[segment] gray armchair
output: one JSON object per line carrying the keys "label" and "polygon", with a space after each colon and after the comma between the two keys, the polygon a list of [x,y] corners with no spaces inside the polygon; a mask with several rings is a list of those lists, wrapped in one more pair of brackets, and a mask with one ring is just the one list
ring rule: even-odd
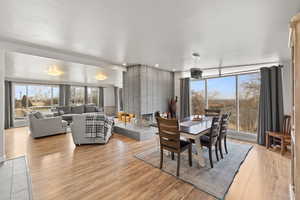
{"label": "gray armchair", "polygon": [[44,118],[41,114],[37,115],[37,113],[32,113],[28,115],[29,119],[29,126],[31,134],[31,135],[33,138],[37,138],[47,136],[54,135],[67,132],[67,122],[62,120],[62,118],[60,117]]}
{"label": "gray armchair", "polygon": [[103,114],[104,116],[105,121],[105,125],[107,128],[103,131],[105,131],[103,137],[86,137],[86,114],[81,114],[83,115],[74,115],[73,117],[73,121],[70,126],[71,126],[71,130],[73,139],[75,145],[86,144],[104,144],[108,142],[112,134],[113,128],[113,119],[109,119],[108,117]]}

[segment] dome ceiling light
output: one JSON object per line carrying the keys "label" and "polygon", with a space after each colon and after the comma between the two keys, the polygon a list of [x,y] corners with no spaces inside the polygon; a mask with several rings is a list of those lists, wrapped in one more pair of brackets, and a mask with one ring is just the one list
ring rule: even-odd
{"label": "dome ceiling light", "polygon": [[60,69],[59,68],[57,65],[51,65],[46,72],[47,72],[48,75],[53,76],[60,76],[65,73]]}
{"label": "dome ceiling light", "polygon": [[100,81],[106,80],[108,78],[107,75],[101,72],[96,75],[96,79]]}

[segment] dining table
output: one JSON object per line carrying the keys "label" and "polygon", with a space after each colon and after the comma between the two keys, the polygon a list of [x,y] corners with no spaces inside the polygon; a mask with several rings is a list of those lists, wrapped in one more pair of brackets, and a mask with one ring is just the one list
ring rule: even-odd
{"label": "dining table", "polygon": [[[200,137],[210,132],[213,117],[204,117],[204,116],[200,119],[195,120],[193,115],[180,120],[180,125],[179,129],[180,133],[180,137],[182,137],[186,139],[187,140],[196,142],[195,143],[195,149],[196,151],[194,155],[193,153],[193,159],[197,160],[198,163],[200,167],[205,167],[206,163],[203,154],[203,150],[200,141]],[[157,126],[156,122],[150,126],[158,127]]]}

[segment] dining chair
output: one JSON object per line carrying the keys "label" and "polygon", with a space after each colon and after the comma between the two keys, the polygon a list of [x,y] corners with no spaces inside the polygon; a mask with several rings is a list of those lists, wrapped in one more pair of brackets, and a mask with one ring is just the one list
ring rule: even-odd
{"label": "dining chair", "polygon": [[212,117],[216,117],[220,115],[221,114],[221,110],[217,109],[205,109],[205,116]]}
{"label": "dining chair", "polygon": [[227,132],[228,128],[229,120],[231,113],[225,113],[227,114],[223,114],[221,118],[220,125],[220,131],[218,141],[219,149],[222,160],[223,158],[222,141],[223,141],[226,154],[228,154],[227,145]]}
{"label": "dining chair", "polygon": [[179,122],[175,119],[164,119],[160,117],[156,117],[158,125],[160,142],[160,169],[162,169],[163,163],[163,155],[164,155],[163,151],[165,150],[170,151],[172,156],[172,160],[174,160],[174,153],[178,154],[177,155],[177,174],[175,175],[179,176],[180,166],[180,153],[188,149],[188,151],[189,165],[192,166],[192,144],[188,141],[180,140]]}
{"label": "dining chair", "polygon": [[213,168],[212,153],[212,149],[214,145],[215,147],[215,152],[217,160],[218,161],[219,161],[218,152],[218,141],[220,125],[220,118],[219,116],[217,117],[213,117],[211,128],[209,133],[200,137],[200,141],[201,145],[207,147],[209,151],[209,156],[211,168]]}
{"label": "dining chair", "polygon": [[281,147],[281,154],[283,155],[286,149],[287,145],[290,145],[291,143],[291,116],[287,115],[284,116],[283,124],[283,128],[281,132],[277,132],[269,131],[266,132],[266,147],[269,149],[271,146],[271,141],[273,145],[274,143],[274,139],[276,139],[280,141]]}

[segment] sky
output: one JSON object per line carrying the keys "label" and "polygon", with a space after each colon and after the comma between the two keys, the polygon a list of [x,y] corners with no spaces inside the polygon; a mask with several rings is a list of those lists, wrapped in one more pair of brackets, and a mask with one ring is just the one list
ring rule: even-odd
{"label": "sky", "polygon": [[[216,91],[220,95],[217,97],[224,99],[230,99],[235,98],[236,92],[236,77],[234,76],[227,76],[229,77],[215,78],[211,79],[207,79],[207,81],[208,93]],[[191,90],[198,91],[204,91],[205,89],[205,81],[203,80],[199,80],[195,81],[191,81]],[[239,76],[239,83],[246,82],[250,80],[255,76],[258,76],[255,74],[250,74],[248,75],[243,75]]]}

